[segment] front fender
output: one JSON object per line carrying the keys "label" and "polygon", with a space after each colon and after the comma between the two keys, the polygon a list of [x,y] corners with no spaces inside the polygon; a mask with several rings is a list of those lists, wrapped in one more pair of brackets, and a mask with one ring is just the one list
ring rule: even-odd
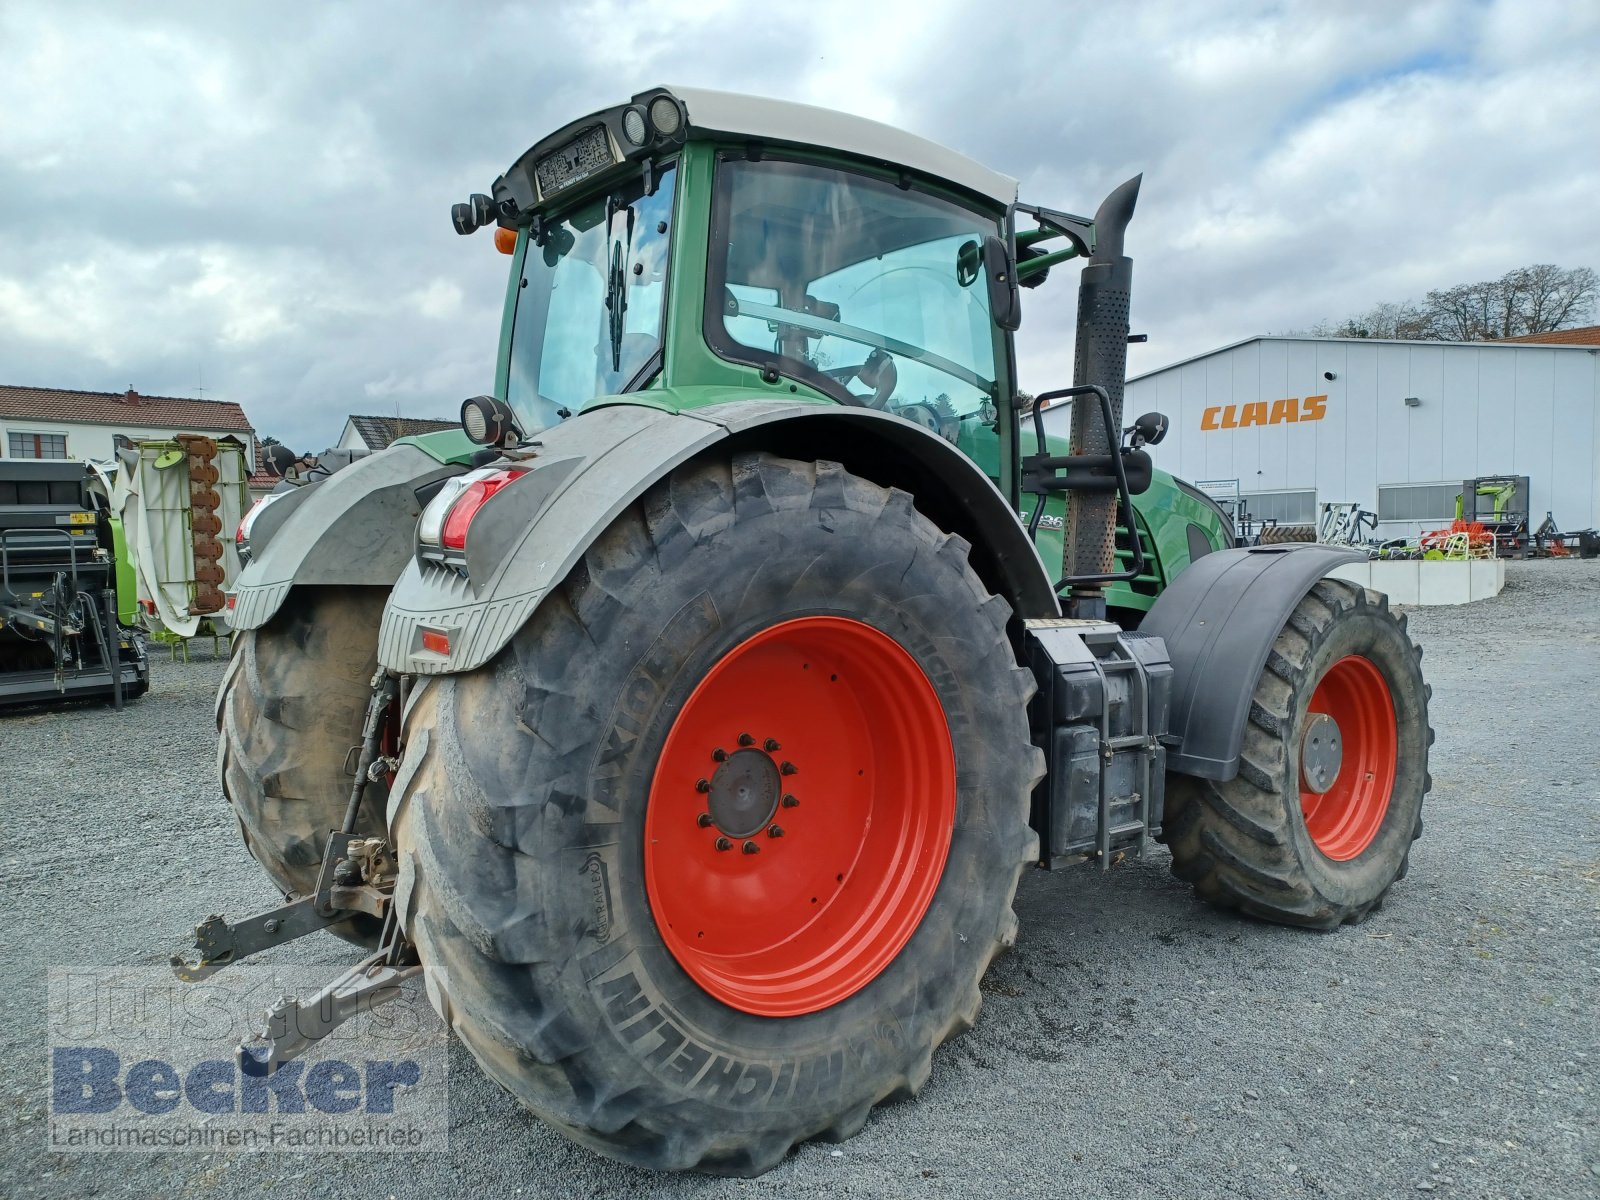
{"label": "front fender", "polygon": [[1316,582],[1345,562],[1366,561],[1366,554],[1346,548],[1308,543],[1216,551],[1200,558],[1179,575],[1157,599],[1138,630],[1164,638],[1173,668],[1169,730],[1179,742],[1167,752],[1167,770],[1219,781],[1231,780],[1238,772],[1245,725],[1255,688],[1272,646],[1291,613]]}
{"label": "front fender", "polygon": [[[255,542],[256,555],[238,578],[230,624],[237,630],[260,628],[275,614],[292,587],[301,585],[392,586],[415,549],[415,525],[422,507],[417,491],[466,468],[442,462],[415,446],[398,445],[359,460],[264,510],[275,519]],[[285,508],[281,521],[274,509]]]}
{"label": "front fender", "polygon": [[[474,519],[466,550],[468,573],[412,558],[393,589],[380,634],[379,661],[392,670],[414,674],[440,674],[472,670],[493,658],[572,569],[598,535],[648,488],[690,459],[712,450],[729,453],[759,449],[792,456],[834,459],[880,483],[898,483],[924,500],[937,500],[938,517],[973,543],[991,588],[1004,593],[1021,616],[1055,616],[1059,611],[1051,581],[1010,506],[975,464],[943,438],[899,417],[870,410],[762,400],[727,403],[675,413],[628,404],[596,408],[540,434],[528,476],[493,496]],[[877,478],[866,466],[874,456],[899,463],[895,479]],[[449,653],[423,648],[423,628],[446,634]]]}

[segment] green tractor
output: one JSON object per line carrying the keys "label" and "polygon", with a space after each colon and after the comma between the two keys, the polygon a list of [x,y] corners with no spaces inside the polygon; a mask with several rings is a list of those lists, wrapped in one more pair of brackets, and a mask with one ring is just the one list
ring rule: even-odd
{"label": "green tractor", "polygon": [[[1018,934],[1012,901],[1023,868],[1110,863],[1158,838],[1204,900],[1260,918],[1325,930],[1367,917],[1405,870],[1426,790],[1430,733],[1419,651],[1382,596],[1327,577],[1354,552],[1315,545],[1234,548],[1227,520],[1201,495],[1151,465],[1166,422],[1155,413],[1121,425],[1132,262],[1122,252],[1139,180],[1115,189],[1092,220],[1018,201],[1016,182],[939,146],[855,116],[692,89],[653,89],[552,132],[452,214],[458,233],[488,227],[511,258],[495,393],[465,401],[460,431],[405,440],[256,510],[244,531],[252,558],[233,598],[237,645],[219,700],[221,785],[286,905],[234,925],[214,917],[196,930],[198,962],[173,961],[186,979],[324,926],[368,947],[370,958],[323,994],[338,1014],[428,967],[429,996],[484,1069],[549,1124],[601,1153],[645,1167],[756,1175],[808,1137],[849,1138],[879,1102],[919,1090],[937,1047],[974,1024],[985,968]],[[1075,380],[1021,411],[1013,350],[1023,291],[1082,258]],[[264,1074],[305,1048],[278,1008],[264,1035],[240,1047],[243,1069]],[[1040,407],[1071,402],[1071,439],[1045,438]]]}

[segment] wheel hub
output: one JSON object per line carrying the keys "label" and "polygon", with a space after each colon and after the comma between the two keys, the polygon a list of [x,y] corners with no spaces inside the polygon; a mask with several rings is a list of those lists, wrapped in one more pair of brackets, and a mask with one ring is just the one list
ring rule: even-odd
{"label": "wheel hub", "polygon": [[1340,729],[1334,718],[1324,713],[1309,713],[1301,750],[1301,789],[1317,794],[1325,794],[1333,787],[1338,778],[1342,762],[1343,752]]}
{"label": "wheel hub", "polygon": [[716,827],[728,837],[741,839],[750,837],[767,827],[776,813],[783,792],[779,765],[763,750],[751,747],[734,751],[720,765],[711,778],[707,799],[709,812]]}

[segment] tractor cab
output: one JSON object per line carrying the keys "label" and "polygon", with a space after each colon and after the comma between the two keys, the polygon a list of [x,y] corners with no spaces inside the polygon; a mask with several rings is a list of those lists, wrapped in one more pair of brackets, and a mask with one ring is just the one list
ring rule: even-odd
{"label": "tractor cab", "polygon": [[[647,404],[681,412],[743,396],[867,409],[906,419],[958,447],[1005,495],[1056,574],[1062,574],[1068,441],[1047,438],[1037,414],[1025,424],[1018,403],[1011,335],[1020,322],[1019,286],[1037,287],[1055,264],[1094,253],[1096,221],[1016,202],[1017,182],[926,140],[863,119],[810,107],[682,88],[641,92],[628,104],[584,117],[536,143],[485,193],[453,207],[454,226],[463,234],[493,224],[498,246],[513,256],[494,399],[506,411],[464,415],[464,426],[528,438],[598,406]],[[1116,403],[1100,406],[1084,385],[1049,393],[1060,401],[1089,400],[1074,433],[1076,479],[1093,522],[1115,519],[1117,540],[1071,564],[1087,615],[1113,614],[1133,625],[1161,588],[1194,555],[1232,544],[1213,514],[1166,478],[1138,516],[1132,498],[1151,485],[1149,457],[1104,422],[1119,406],[1125,355],[1127,259],[1121,257],[1121,230],[1131,216],[1138,181],[1129,181],[1101,209],[1110,251],[1102,268],[1117,274],[1124,307],[1092,316],[1103,323],[1075,382],[1108,377]],[[1034,227],[1014,233],[1019,216]]]}

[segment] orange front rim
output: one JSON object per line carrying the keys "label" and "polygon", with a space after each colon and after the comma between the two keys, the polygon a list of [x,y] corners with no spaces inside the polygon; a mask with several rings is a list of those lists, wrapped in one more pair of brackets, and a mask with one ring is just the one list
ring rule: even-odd
{"label": "orange front rim", "polygon": [[[1344,861],[1358,857],[1374,840],[1387,813],[1397,771],[1398,747],[1397,721],[1390,689],[1379,668],[1365,656],[1349,655],[1334,662],[1319,681],[1309,703],[1306,723],[1308,734],[1314,717],[1319,714],[1331,719],[1340,743],[1340,763],[1330,785],[1318,791],[1301,765],[1301,805],[1306,827],[1319,851],[1331,860]],[[1302,743],[1300,760],[1305,764],[1308,748]]]}
{"label": "orange front rim", "polygon": [[750,637],[717,662],[683,705],[666,739],[651,787],[644,823],[644,870],[649,903],[662,938],[678,963],[704,990],[730,1006],[759,1016],[795,1016],[835,1005],[867,985],[893,961],[920,924],[934,896],[950,849],[955,819],[955,759],[945,713],[929,680],[912,656],[889,636],[862,622],[838,617],[808,617],[782,622]]}

